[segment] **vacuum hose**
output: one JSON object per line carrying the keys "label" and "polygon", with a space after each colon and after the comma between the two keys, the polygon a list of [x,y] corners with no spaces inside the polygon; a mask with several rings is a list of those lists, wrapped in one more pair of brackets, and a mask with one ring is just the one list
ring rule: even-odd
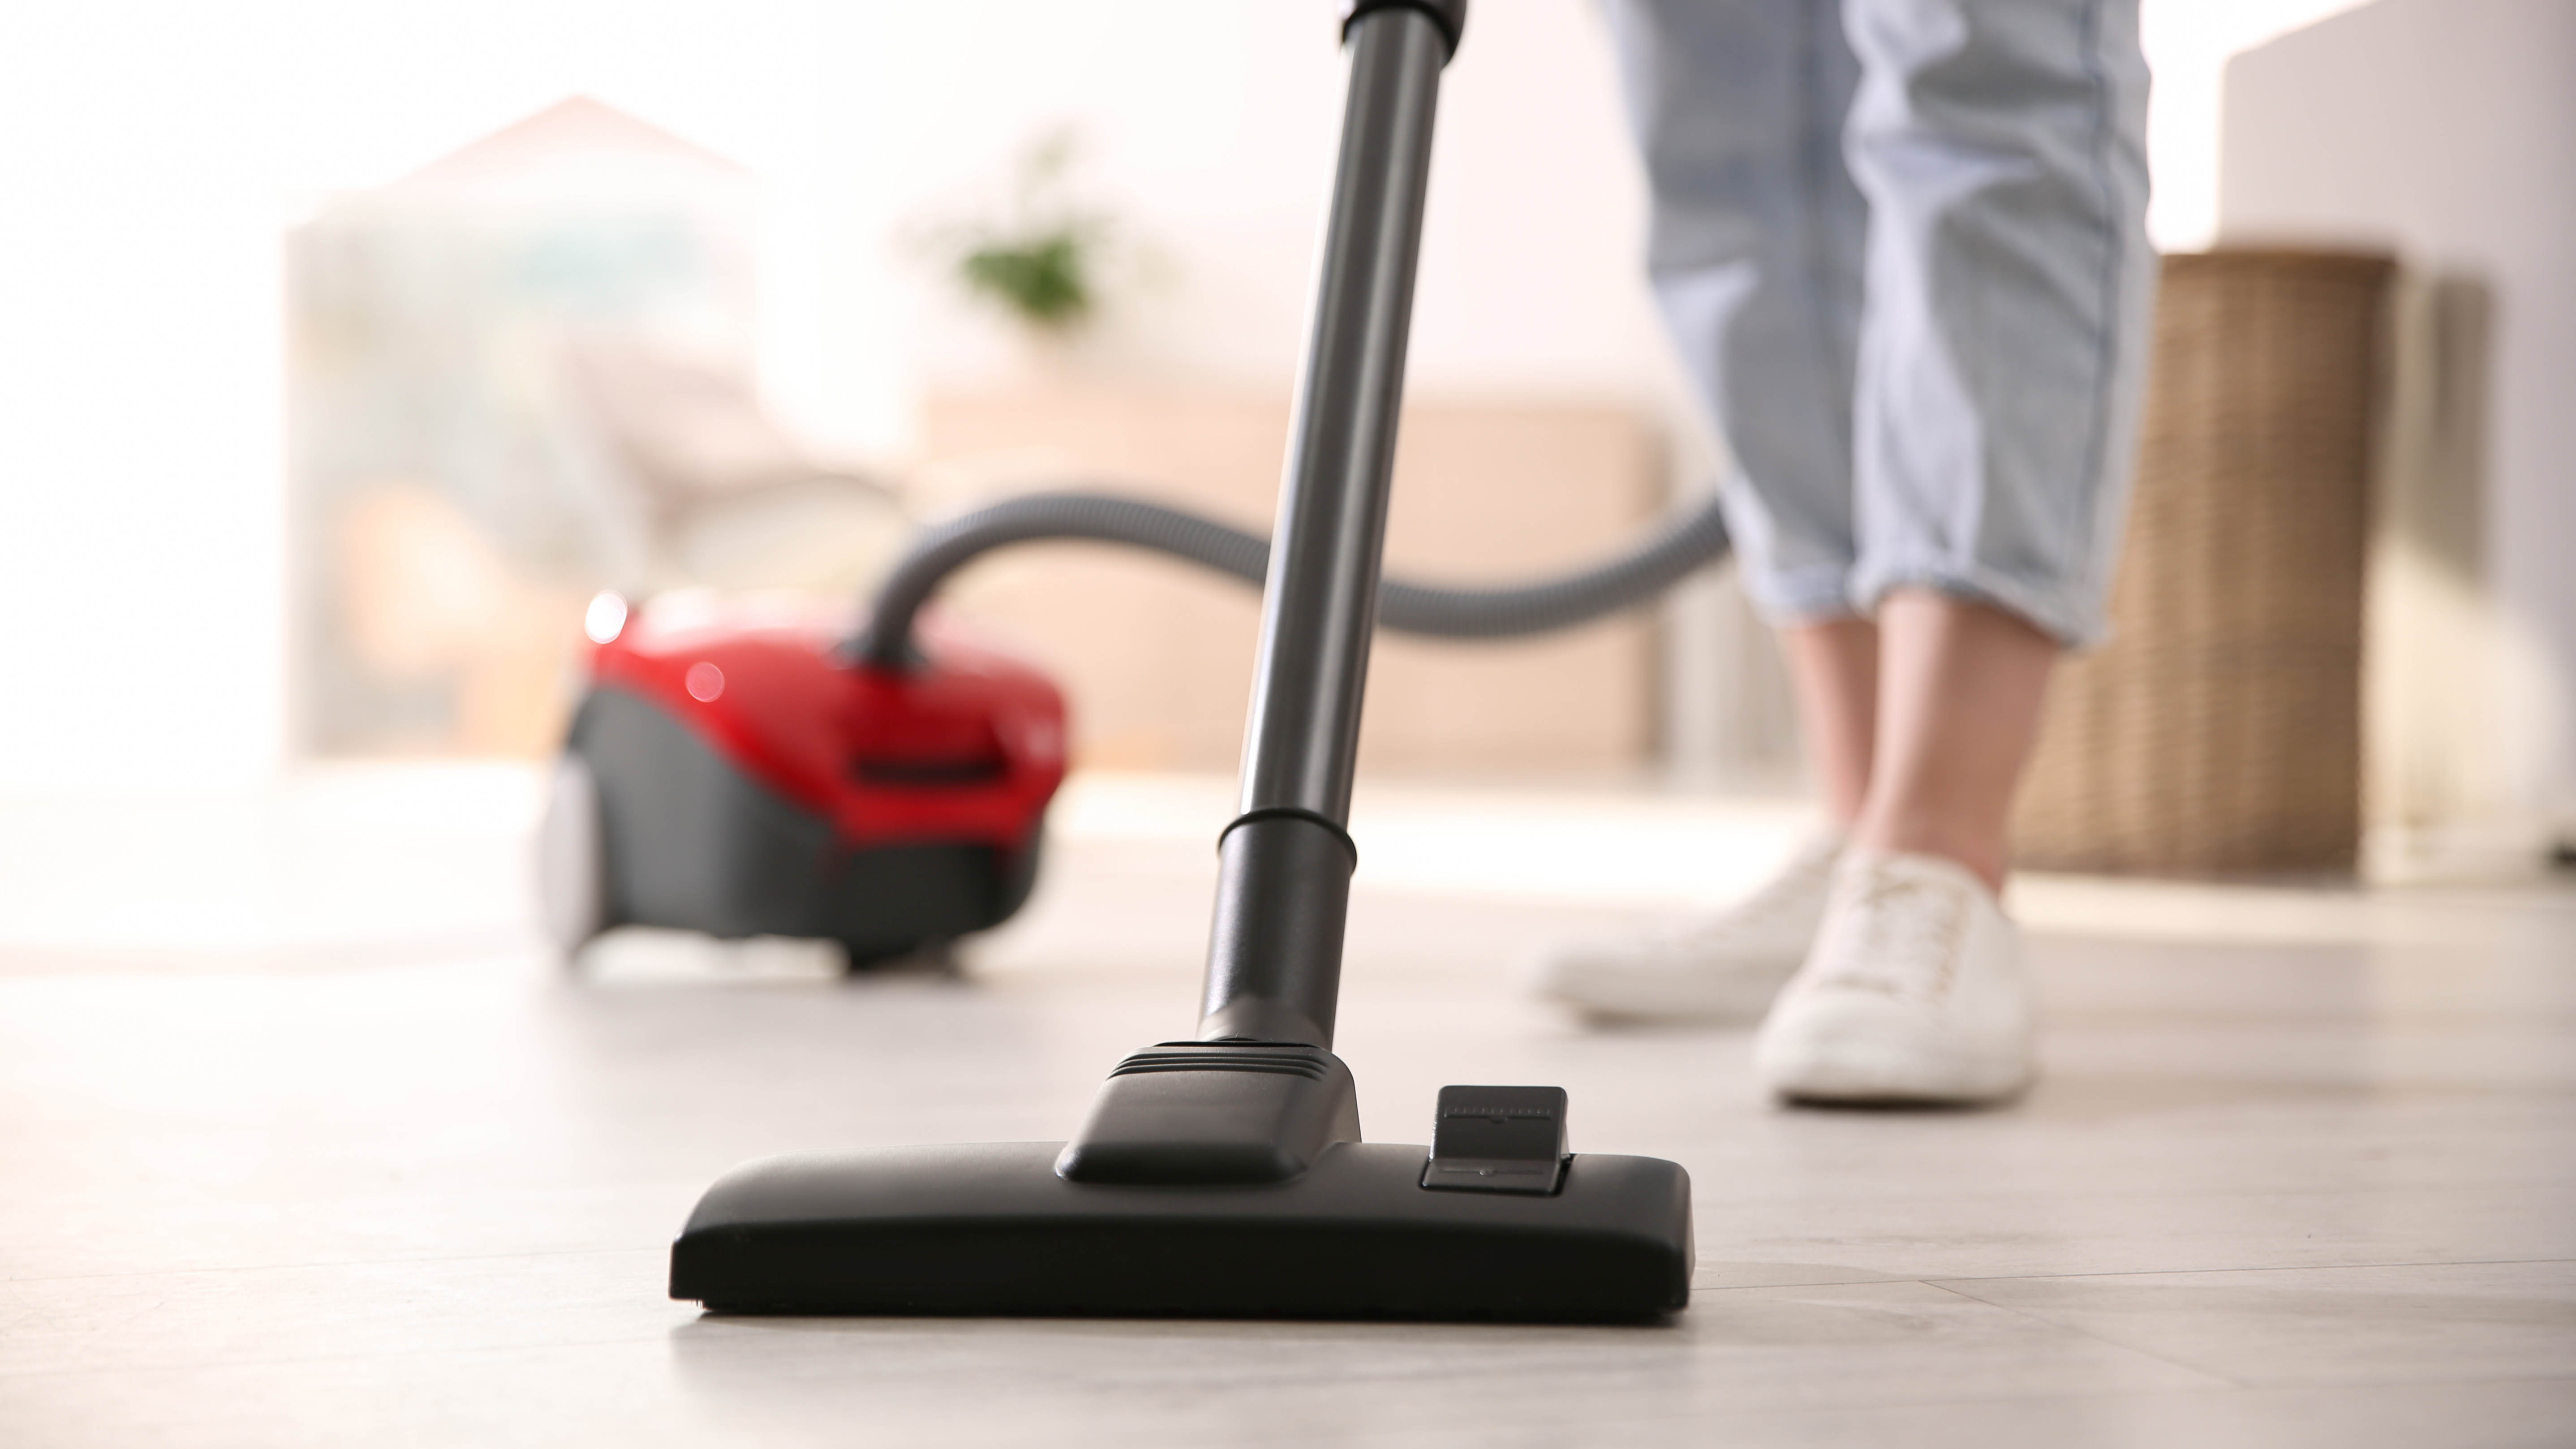
{"label": "vacuum hose", "polygon": [[[1267,575],[1270,545],[1263,537],[1178,509],[1109,493],[1053,492],[1019,495],[924,529],[881,585],[855,651],[867,663],[898,669],[916,658],[909,640],[916,614],[948,576],[987,551],[1015,543],[1072,539],[1125,544],[1195,563],[1260,587]],[[1684,577],[1725,556],[1730,543],[1715,493],[1673,513],[1632,548],[1590,567],[1526,583],[1484,588],[1437,586],[1390,578],[1380,588],[1378,623],[1384,628],[1433,637],[1481,639],[1529,635],[1570,627],[1656,597]]]}

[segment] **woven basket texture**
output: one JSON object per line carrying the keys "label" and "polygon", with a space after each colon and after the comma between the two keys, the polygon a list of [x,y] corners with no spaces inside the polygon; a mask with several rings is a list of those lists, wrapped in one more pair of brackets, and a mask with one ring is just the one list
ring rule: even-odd
{"label": "woven basket texture", "polygon": [[2165,259],[2132,510],[2111,604],[2113,638],[2061,670],[2015,814],[2016,862],[2034,868],[2186,876],[2351,872],[2361,832],[2363,589],[2382,311],[2395,268],[2387,257],[2305,251],[2230,249]]}

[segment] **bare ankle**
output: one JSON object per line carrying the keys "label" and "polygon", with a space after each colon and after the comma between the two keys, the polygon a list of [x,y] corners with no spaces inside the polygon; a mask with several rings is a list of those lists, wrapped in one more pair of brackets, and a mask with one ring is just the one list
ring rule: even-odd
{"label": "bare ankle", "polygon": [[2002,839],[1958,829],[1943,822],[1928,820],[1891,820],[1866,816],[1852,826],[1848,838],[1850,848],[1871,853],[1932,855],[1948,860],[1975,874],[1998,897],[2002,893],[2008,861],[2008,851]]}

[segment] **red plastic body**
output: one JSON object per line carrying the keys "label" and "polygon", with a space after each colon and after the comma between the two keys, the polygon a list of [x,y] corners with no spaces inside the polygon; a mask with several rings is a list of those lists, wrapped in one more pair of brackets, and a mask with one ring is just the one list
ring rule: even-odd
{"label": "red plastic body", "polygon": [[591,683],[633,693],[659,706],[722,757],[790,802],[832,821],[838,841],[850,848],[915,841],[977,842],[1008,850],[1024,844],[1065,772],[1066,711],[1060,690],[1035,668],[971,637],[948,620],[926,619],[917,634],[927,662],[902,673],[846,664],[835,653],[849,626],[846,614],[822,618],[749,603],[691,603],[687,608],[643,610],[591,656]]}

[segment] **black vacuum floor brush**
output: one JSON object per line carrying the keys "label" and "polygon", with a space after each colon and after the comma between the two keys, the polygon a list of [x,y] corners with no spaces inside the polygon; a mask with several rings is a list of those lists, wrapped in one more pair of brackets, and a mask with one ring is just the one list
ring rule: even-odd
{"label": "black vacuum floor brush", "polygon": [[1239,814],[1220,836],[1221,870],[1198,1039],[1151,1046],[1118,1063],[1071,1141],[877,1149],[770,1159],[738,1168],[707,1191],[673,1249],[671,1294],[719,1312],[1049,1314],[1567,1319],[1648,1319],[1685,1306],[1693,1260],[1688,1175],[1671,1161],[1570,1152],[1562,1089],[1452,1086],[1440,1092],[1429,1146],[1362,1142],[1353,1075],[1331,1051],[1354,845],[1345,828],[1374,615],[1438,82],[1465,24],[1465,0],[1354,0],[1344,21],[1350,82],[1335,189],[1267,579]]}

